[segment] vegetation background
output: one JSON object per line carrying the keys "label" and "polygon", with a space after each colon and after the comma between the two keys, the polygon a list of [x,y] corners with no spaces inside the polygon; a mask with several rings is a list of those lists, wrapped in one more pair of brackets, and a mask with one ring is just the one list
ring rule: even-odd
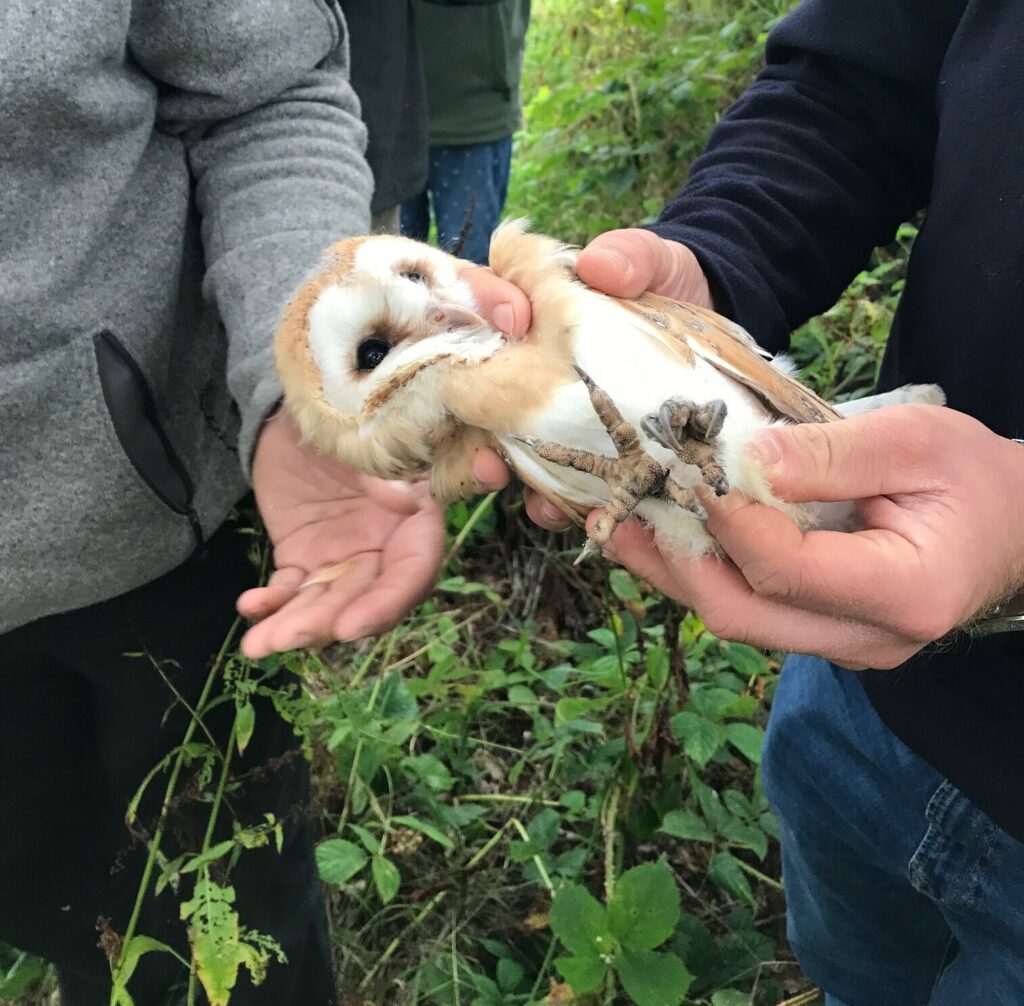
{"label": "vegetation background", "polygon": [[[779,669],[773,656],[712,638],[698,621],[625,572],[598,563],[572,568],[579,534],[547,535],[526,522],[515,491],[453,506],[448,517],[449,551],[438,593],[397,629],[365,649],[294,655],[232,672],[243,734],[253,691],[269,693],[300,732],[315,769],[315,815],[323,835],[319,850],[345,1006],[526,1006],[636,1002],[640,1006],[800,1006],[819,1001],[786,947],[775,825],[762,793],[757,769],[765,720]],[[717,118],[761,66],[764,36],[792,0],[535,0],[524,78],[525,126],[517,141],[508,214],[532,217],[536,228],[580,244],[606,229],[651,220],[682,182]],[[795,334],[793,353],[807,380],[832,398],[854,396],[873,384],[914,230],[907,225],[890,249],[879,251],[836,307]],[[0,946],[0,1000],[26,1006],[58,1003],[42,963]],[[216,891],[247,842],[266,841],[272,829],[160,865],[164,882],[192,872]],[[282,668],[299,675],[302,689],[292,688]]]}

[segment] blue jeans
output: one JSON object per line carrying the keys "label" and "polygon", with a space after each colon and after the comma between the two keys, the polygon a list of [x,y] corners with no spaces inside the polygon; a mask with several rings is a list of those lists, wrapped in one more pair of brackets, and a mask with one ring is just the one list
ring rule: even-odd
{"label": "blue jeans", "polygon": [[1024,846],[996,826],[930,765],[916,755],[882,724],[854,675],[817,658],[791,657],[785,665],[771,715],[762,766],[765,790],[780,819],[790,943],[807,977],[824,989],[830,1006],[1019,1006],[1024,1003]]}
{"label": "blue jeans", "polygon": [[[427,190],[403,202],[401,214],[401,234],[419,240],[426,240],[429,234],[431,205],[437,227],[439,247],[449,251],[456,249],[460,257],[482,264],[487,264],[490,237],[499,222],[507,194],[512,146],[511,136],[490,143],[467,145],[430,147]],[[470,221],[461,250],[456,247],[466,225]]]}

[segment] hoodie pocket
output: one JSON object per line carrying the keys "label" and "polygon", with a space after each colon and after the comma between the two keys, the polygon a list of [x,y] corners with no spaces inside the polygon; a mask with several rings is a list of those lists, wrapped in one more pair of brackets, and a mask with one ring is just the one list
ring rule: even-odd
{"label": "hoodie pocket", "polygon": [[114,431],[125,455],[137,474],[157,498],[172,511],[188,519],[197,543],[202,544],[202,529],[193,505],[194,488],[186,470],[160,423],[154,398],[144,373],[122,343],[109,331],[105,330],[92,337],[102,393]]}

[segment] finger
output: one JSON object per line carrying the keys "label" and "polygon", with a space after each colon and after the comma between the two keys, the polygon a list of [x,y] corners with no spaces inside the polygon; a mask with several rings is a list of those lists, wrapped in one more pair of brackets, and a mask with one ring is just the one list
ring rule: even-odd
{"label": "finger", "polygon": [[[780,510],[733,496],[724,500],[706,500],[709,529],[757,596],[833,617],[863,621],[900,635],[916,638],[918,631],[908,620],[915,615],[913,600],[920,592],[921,556],[914,543],[888,530],[874,529],[860,532],[802,531]],[[942,611],[942,584],[932,584],[932,610]]]}
{"label": "finger", "polygon": [[305,578],[305,570],[295,567],[276,569],[265,586],[247,590],[240,595],[236,603],[236,611],[245,618],[256,620],[265,618],[278,609],[293,596]]}
{"label": "finger", "polygon": [[482,449],[473,457],[472,468],[473,476],[480,490],[488,492],[503,489],[510,482],[510,473],[508,468],[495,451],[488,449]]}
{"label": "finger", "polygon": [[580,254],[576,267],[577,275],[587,284],[612,295],[623,297],[635,297],[647,290],[708,307],[712,306],[706,279],[693,253],[683,244],[667,241],[646,230],[633,228],[610,231],[595,238]]}
{"label": "finger", "polygon": [[654,546],[649,532],[630,521],[622,525],[613,537],[616,557],[622,564],[675,599],[696,611],[710,632],[718,637],[760,647],[822,656],[852,668],[897,666],[920,647],[875,626],[834,618],[758,597],[734,565],[715,556],[665,558]]}
{"label": "finger", "polygon": [[390,629],[402,619],[410,609],[427,595],[435,584],[443,550],[443,527],[430,513],[407,521],[388,543],[382,555],[378,573],[364,591],[337,615],[332,624],[332,632],[335,638],[342,640],[354,640]]}
{"label": "finger", "polygon": [[523,338],[529,329],[532,319],[532,309],[529,299],[517,286],[499,277],[491,270],[483,267],[471,266],[462,270],[460,274],[471,286],[480,312],[495,328],[514,338]]}
{"label": "finger", "polygon": [[553,531],[562,531],[572,526],[573,522],[562,510],[535,491],[529,488],[524,488],[524,498],[527,514],[534,523],[543,528]]}
{"label": "finger", "polygon": [[750,451],[762,465],[774,493],[783,499],[794,502],[855,500],[888,494],[911,493],[940,489],[944,483],[939,476],[949,421],[942,407],[926,405],[898,405],[835,422],[771,428],[758,434]]}
{"label": "finger", "polygon": [[243,640],[243,652],[248,656],[257,657],[298,648],[321,646],[333,641],[332,625],[342,611],[356,599],[368,590],[379,572],[380,552],[366,552],[352,557],[345,565],[344,573],[330,581],[314,583],[298,592],[278,611],[250,630]]}

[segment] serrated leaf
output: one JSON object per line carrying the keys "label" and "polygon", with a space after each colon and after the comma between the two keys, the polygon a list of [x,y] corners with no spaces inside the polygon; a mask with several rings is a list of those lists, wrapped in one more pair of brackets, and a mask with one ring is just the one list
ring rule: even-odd
{"label": "serrated leaf", "polygon": [[730,818],[719,830],[720,835],[730,843],[748,848],[756,854],[759,859],[764,859],[768,849],[768,841],[761,829],[735,818]]}
{"label": "serrated leaf", "polygon": [[381,855],[373,855],[372,860],[372,876],[382,903],[387,904],[394,898],[399,889],[401,880],[399,870],[391,860]]}
{"label": "serrated leaf", "polygon": [[754,900],[753,893],[749,881],[733,855],[727,852],[719,852],[711,861],[708,867],[708,877],[718,886],[727,893],[753,904]]}
{"label": "serrated leaf", "polygon": [[423,834],[447,849],[454,849],[454,842],[438,828],[431,823],[422,821],[410,815],[404,815],[391,818],[391,823],[403,826],[409,829]]}
{"label": "serrated leaf", "polygon": [[623,949],[615,963],[616,973],[624,989],[637,1006],[679,1006],[683,1001],[694,977],[679,958],[673,954]]}
{"label": "serrated leaf", "polygon": [[680,839],[707,842],[713,842],[713,834],[703,819],[693,812],[685,810],[675,810],[666,814],[659,831]]}
{"label": "serrated leaf", "polygon": [[607,911],[608,927],[612,934],[619,939],[623,946],[638,951],[651,950],[665,942],[674,930],[680,915],[680,899],[674,876],[664,861],[640,865],[626,872],[619,878]]}
{"label": "serrated leaf", "polygon": [[244,755],[253,735],[255,727],[255,710],[252,702],[247,700],[238,707],[236,713],[235,730],[236,743],[239,755]]}
{"label": "serrated leaf", "polygon": [[760,764],[762,746],[764,741],[764,732],[762,728],[748,723],[735,722],[727,724],[725,728],[727,740],[750,761],[755,764]]}
{"label": "serrated leaf", "polygon": [[558,890],[553,900],[549,916],[549,926],[566,948],[579,958],[590,958],[609,951],[611,941],[605,908],[581,885],[570,883]]}
{"label": "serrated leaf", "polygon": [[554,963],[577,997],[596,990],[601,986],[608,967],[601,958],[596,956],[590,957],[577,956],[569,958],[557,958]]}
{"label": "serrated leaf", "polygon": [[726,741],[726,729],[722,724],[685,709],[671,718],[671,727],[676,737],[682,741],[685,753],[696,763],[703,768]]}
{"label": "serrated leaf", "polygon": [[339,885],[343,885],[364,867],[368,859],[367,854],[354,843],[340,839],[331,839],[320,843],[316,848],[315,854],[319,875],[325,882]]}
{"label": "serrated leaf", "polygon": [[265,975],[269,957],[266,940],[254,941],[251,934],[243,935],[234,906],[235,892],[232,887],[220,887],[205,875],[201,875],[196,885],[193,898],[180,905],[180,918],[186,922],[196,971],[211,1006],[227,1006],[241,967],[246,967],[252,977],[253,983],[258,985]]}

